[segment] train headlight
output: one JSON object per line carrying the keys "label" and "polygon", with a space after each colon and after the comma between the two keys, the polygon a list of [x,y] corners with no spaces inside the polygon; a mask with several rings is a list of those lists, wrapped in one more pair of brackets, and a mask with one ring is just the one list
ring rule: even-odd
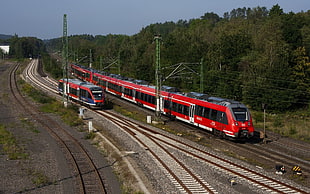
{"label": "train headlight", "polygon": [[235,126],[238,126],[239,125],[238,122],[235,122]]}

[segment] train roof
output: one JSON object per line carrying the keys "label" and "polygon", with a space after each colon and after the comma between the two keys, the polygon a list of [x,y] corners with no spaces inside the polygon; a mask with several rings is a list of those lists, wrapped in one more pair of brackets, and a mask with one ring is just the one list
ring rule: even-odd
{"label": "train roof", "polygon": [[98,88],[98,89],[100,88],[101,90],[101,87],[95,85],[89,82],[82,81],[78,79],[68,79],[64,78],[66,79],[61,79],[61,80],[73,83],[74,84],[78,85],[91,89]]}
{"label": "train roof", "polygon": [[190,92],[188,93],[176,93],[179,95],[185,96],[193,99],[197,99],[203,101],[215,104],[227,107],[235,108],[236,107],[244,107],[246,106],[237,101],[232,100],[218,97],[210,96],[207,94],[195,92]]}

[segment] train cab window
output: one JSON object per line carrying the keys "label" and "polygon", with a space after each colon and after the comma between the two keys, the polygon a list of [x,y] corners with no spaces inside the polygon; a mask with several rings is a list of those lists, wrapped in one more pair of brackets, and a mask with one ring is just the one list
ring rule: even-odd
{"label": "train cab window", "polygon": [[246,121],[248,120],[248,116],[247,109],[245,108],[232,108],[233,113],[237,121]]}
{"label": "train cab window", "polygon": [[95,91],[91,93],[93,94],[93,95],[96,100],[102,100],[102,95],[103,97],[102,92],[98,91]]}

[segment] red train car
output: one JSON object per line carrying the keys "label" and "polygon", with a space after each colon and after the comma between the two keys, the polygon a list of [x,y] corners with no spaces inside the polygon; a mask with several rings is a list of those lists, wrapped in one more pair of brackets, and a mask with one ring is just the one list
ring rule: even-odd
{"label": "red train car", "polygon": [[[205,94],[197,93],[193,92],[185,94],[178,92],[174,87],[164,86],[161,89],[159,97],[160,111],[161,113],[166,115],[199,127],[225,137],[230,137],[234,139],[249,138],[254,135],[254,129],[250,113],[247,107],[243,104],[239,102],[227,99],[209,96]],[[122,77],[122,76],[100,72],[77,65],[71,65],[72,71],[74,75],[80,75],[82,80],[88,80],[97,85],[102,87],[105,91],[152,110],[156,110],[156,97],[155,88],[140,80],[135,80]]]}
{"label": "red train car", "polygon": [[91,70],[92,69],[89,69],[85,67],[75,64],[71,64],[70,67],[71,67],[71,71],[72,75],[73,75],[78,78],[85,81],[92,82],[92,74],[93,74]]}

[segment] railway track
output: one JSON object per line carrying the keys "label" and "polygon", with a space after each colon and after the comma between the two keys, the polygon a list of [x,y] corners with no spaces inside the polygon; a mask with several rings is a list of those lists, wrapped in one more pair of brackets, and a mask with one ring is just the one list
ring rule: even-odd
{"label": "railway track", "polygon": [[[182,191],[186,191],[186,193],[204,192],[213,193],[217,193],[217,191],[205,181],[200,179],[199,176],[192,172],[190,172],[190,168],[185,164],[167,151],[168,148],[172,148],[185,154],[200,162],[207,163],[210,167],[215,168],[219,171],[238,177],[267,192],[276,193],[307,193],[307,191],[302,190],[291,185],[269,177],[263,174],[223,158],[188,144],[186,144],[178,140],[154,131],[148,128],[118,116],[116,114],[97,111],[97,112],[128,132],[129,135],[147,149],[153,156],[157,162],[161,164],[165,168],[172,180],[171,181]],[[179,171],[178,166],[182,166],[184,175],[175,173]],[[194,191],[191,190],[188,188],[193,188]],[[160,153],[158,153],[158,149],[160,149]],[[162,156],[164,151],[165,156]]]}
{"label": "railway track", "polygon": [[[152,157],[154,161],[162,170],[170,180],[181,193],[218,193],[217,189],[211,185],[200,175],[196,172],[174,153],[175,152],[188,156],[193,160],[194,160],[229,176],[237,177],[248,183],[254,187],[264,192],[277,193],[308,193],[309,191],[301,189],[300,188],[268,176],[263,173],[254,171],[235,162],[220,157],[210,152],[198,148],[189,144],[186,144],[179,140],[159,133],[153,130],[124,118],[120,118],[118,115],[105,111],[96,111],[96,113],[101,115],[112,122],[128,134],[135,141],[143,147]],[[171,150],[175,150],[172,153]]]}
{"label": "railway track", "polygon": [[[73,176],[76,180],[79,193],[106,193],[106,187],[100,173],[89,154],[79,142],[65,129],[52,119],[48,116],[40,113],[35,106],[34,106],[25,99],[20,92],[17,84],[16,75],[19,65],[15,65],[10,72],[9,81],[10,85],[9,87],[14,98],[16,102],[18,102],[21,108],[34,120],[43,126],[59,144],[68,158],[71,162],[75,172]],[[25,70],[28,72],[27,75],[30,80],[34,79],[32,74],[30,72],[32,71]]]}

